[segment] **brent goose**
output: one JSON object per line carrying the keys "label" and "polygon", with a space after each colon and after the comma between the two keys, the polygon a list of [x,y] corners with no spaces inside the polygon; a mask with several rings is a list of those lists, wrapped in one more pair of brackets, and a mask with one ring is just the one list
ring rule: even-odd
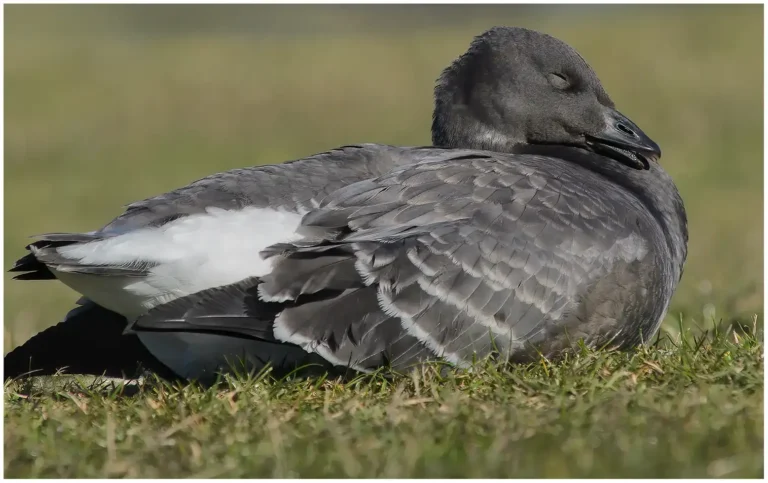
{"label": "brent goose", "polygon": [[[209,176],[184,187],[128,206],[124,213],[99,230],[87,233],[55,233],[41,236],[12,270],[22,279],[57,279],[85,296],[81,304],[59,328],[74,320],[84,338],[89,323],[127,325],[149,352],[179,377],[203,379],[239,358],[255,370],[267,363],[280,370],[311,361],[361,372],[387,366],[399,371],[419,361],[441,359],[461,367],[487,355],[517,362],[538,354],[554,357],[581,339],[589,346],[632,347],[650,339],[659,327],[682,272],[688,248],[685,209],[674,183],[658,163],[660,148],[616,108],[592,69],[572,47],[550,36],[523,28],[496,27],[475,38],[467,51],[443,71],[436,85],[431,147],[410,148],[371,144],[344,147],[283,164],[237,169]],[[8,357],[30,357],[31,351],[16,351]],[[37,352],[56,344],[36,342]]]}

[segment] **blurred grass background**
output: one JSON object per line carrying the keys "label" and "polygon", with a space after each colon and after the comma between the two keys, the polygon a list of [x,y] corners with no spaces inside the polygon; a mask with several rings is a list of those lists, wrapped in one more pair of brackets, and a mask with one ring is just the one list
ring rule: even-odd
{"label": "blurred grass background", "polygon": [[[5,269],[23,253],[30,234],[60,231],[88,231],[106,224],[128,202],[169,190],[219,170],[299,158],[345,144],[367,142],[407,145],[428,145],[434,80],[445,66],[466,49],[473,36],[494,25],[524,26],[547,32],[573,45],[593,66],[617,106],[663,147],[662,163],[677,182],[686,204],[690,225],[690,253],[683,280],[674,299],[665,328],[675,331],[681,313],[686,324],[707,327],[715,321],[750,324],[753,313],[762,318],[763,17],[761,5],[741,6],[537,6],[515,5],[479,6],[120,5],[10,5],[5,7]],[[78,296],[70,290],[54,282],[13,282],[5,275],[5,352],[62,318]]]}

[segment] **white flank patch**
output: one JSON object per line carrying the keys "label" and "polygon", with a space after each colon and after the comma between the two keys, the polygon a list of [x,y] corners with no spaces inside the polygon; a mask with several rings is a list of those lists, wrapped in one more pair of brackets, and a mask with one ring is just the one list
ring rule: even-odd
{"label": "white flank patch", "polygon": [[[205,213],[188,216],[159,227],[142,228],[115,237],[93,242],[62,247],[57,250],[62,255],[85,264],[116,266],[137,264],[143,261],[156,264],[146,277],[104,277],[76,274],[72,277],[62,276],[62,281],[100,305],[132,318],[155,306],[198,291],[229,284],[254,276],[263,276],[271,272],[273,261],[261,259],[260,251],[276,243],[295,241],[301,237],[295,233],[303,214],[265,208],[248,207],[241,210],[225,210],[217,208],[208,208]],[[108,287],[104,285],[107,279],[111,279]]]}

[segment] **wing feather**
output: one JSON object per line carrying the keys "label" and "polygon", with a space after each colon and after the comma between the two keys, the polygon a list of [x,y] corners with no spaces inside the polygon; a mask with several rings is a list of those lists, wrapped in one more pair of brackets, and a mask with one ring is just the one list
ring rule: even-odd
{"label": "wing feather", "polygon": [[[403,329],[426,345],[435,355],[460,365],[492,353],[508,356],[544,339],[547,335],[584,319],[583,301],[597,283],[622,263],[638,262],[647,251],[635,224],[629,224],[618,214],[629,212],[632,201],[597,178],[592,180],[562,160],[537,156],[496,156],[486,157],[463,156],[461,160],[445,159],[400,168],[387,175],[346,187],[339,193],[331,195],[306,218],[321,240],[281,245],[274,272],[288,271],[290,260],[329,257],[328,253],[355,258],[355,266],[367,285],[376,288],[383,312],[400,319]],[[576,179],[599,186],[613,203],[592,199],[572,186]],[[279,290],[272,282],[262,284],[263,294]],[[632,247],[625,252],[620,249],[622,242]]]}

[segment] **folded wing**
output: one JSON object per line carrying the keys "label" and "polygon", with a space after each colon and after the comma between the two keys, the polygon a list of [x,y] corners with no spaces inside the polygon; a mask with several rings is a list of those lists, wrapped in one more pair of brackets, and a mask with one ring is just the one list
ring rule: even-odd
{"label": "folded wing", "polygon": [[[585,296],[618,267],[638,263],[649,252],[645,242],[621,213],[630,212],[630,201],[613,194],[609,186],[601,199],[592,199],[581,187],[591,179],[575,171],[564,161],[540,156],[450,153],[441,159],[400,167],[385,175],[349,185],[332,193],[315,209],[305,215],[298,230],[303,239],[274,245],[261,252],[272,264],[272,272],[251,282],[258,294],[258,302],[281,306],[272,325],[274,339],[317,353],[332,363],[366,371],[384,364],[408,364],[440,357],[460,366],[490,354],[509,357],[556,329],[583,317]],[[151,311],[137,326],[162,325]],[[230,324],[214,324],[233,333],[248,333]],[[630,286],[637,272],[628,271],[622,282]],[[228,315],[246,314],[248,303]],[[549,163],[559,163],[558,167],[541,168]]]}

